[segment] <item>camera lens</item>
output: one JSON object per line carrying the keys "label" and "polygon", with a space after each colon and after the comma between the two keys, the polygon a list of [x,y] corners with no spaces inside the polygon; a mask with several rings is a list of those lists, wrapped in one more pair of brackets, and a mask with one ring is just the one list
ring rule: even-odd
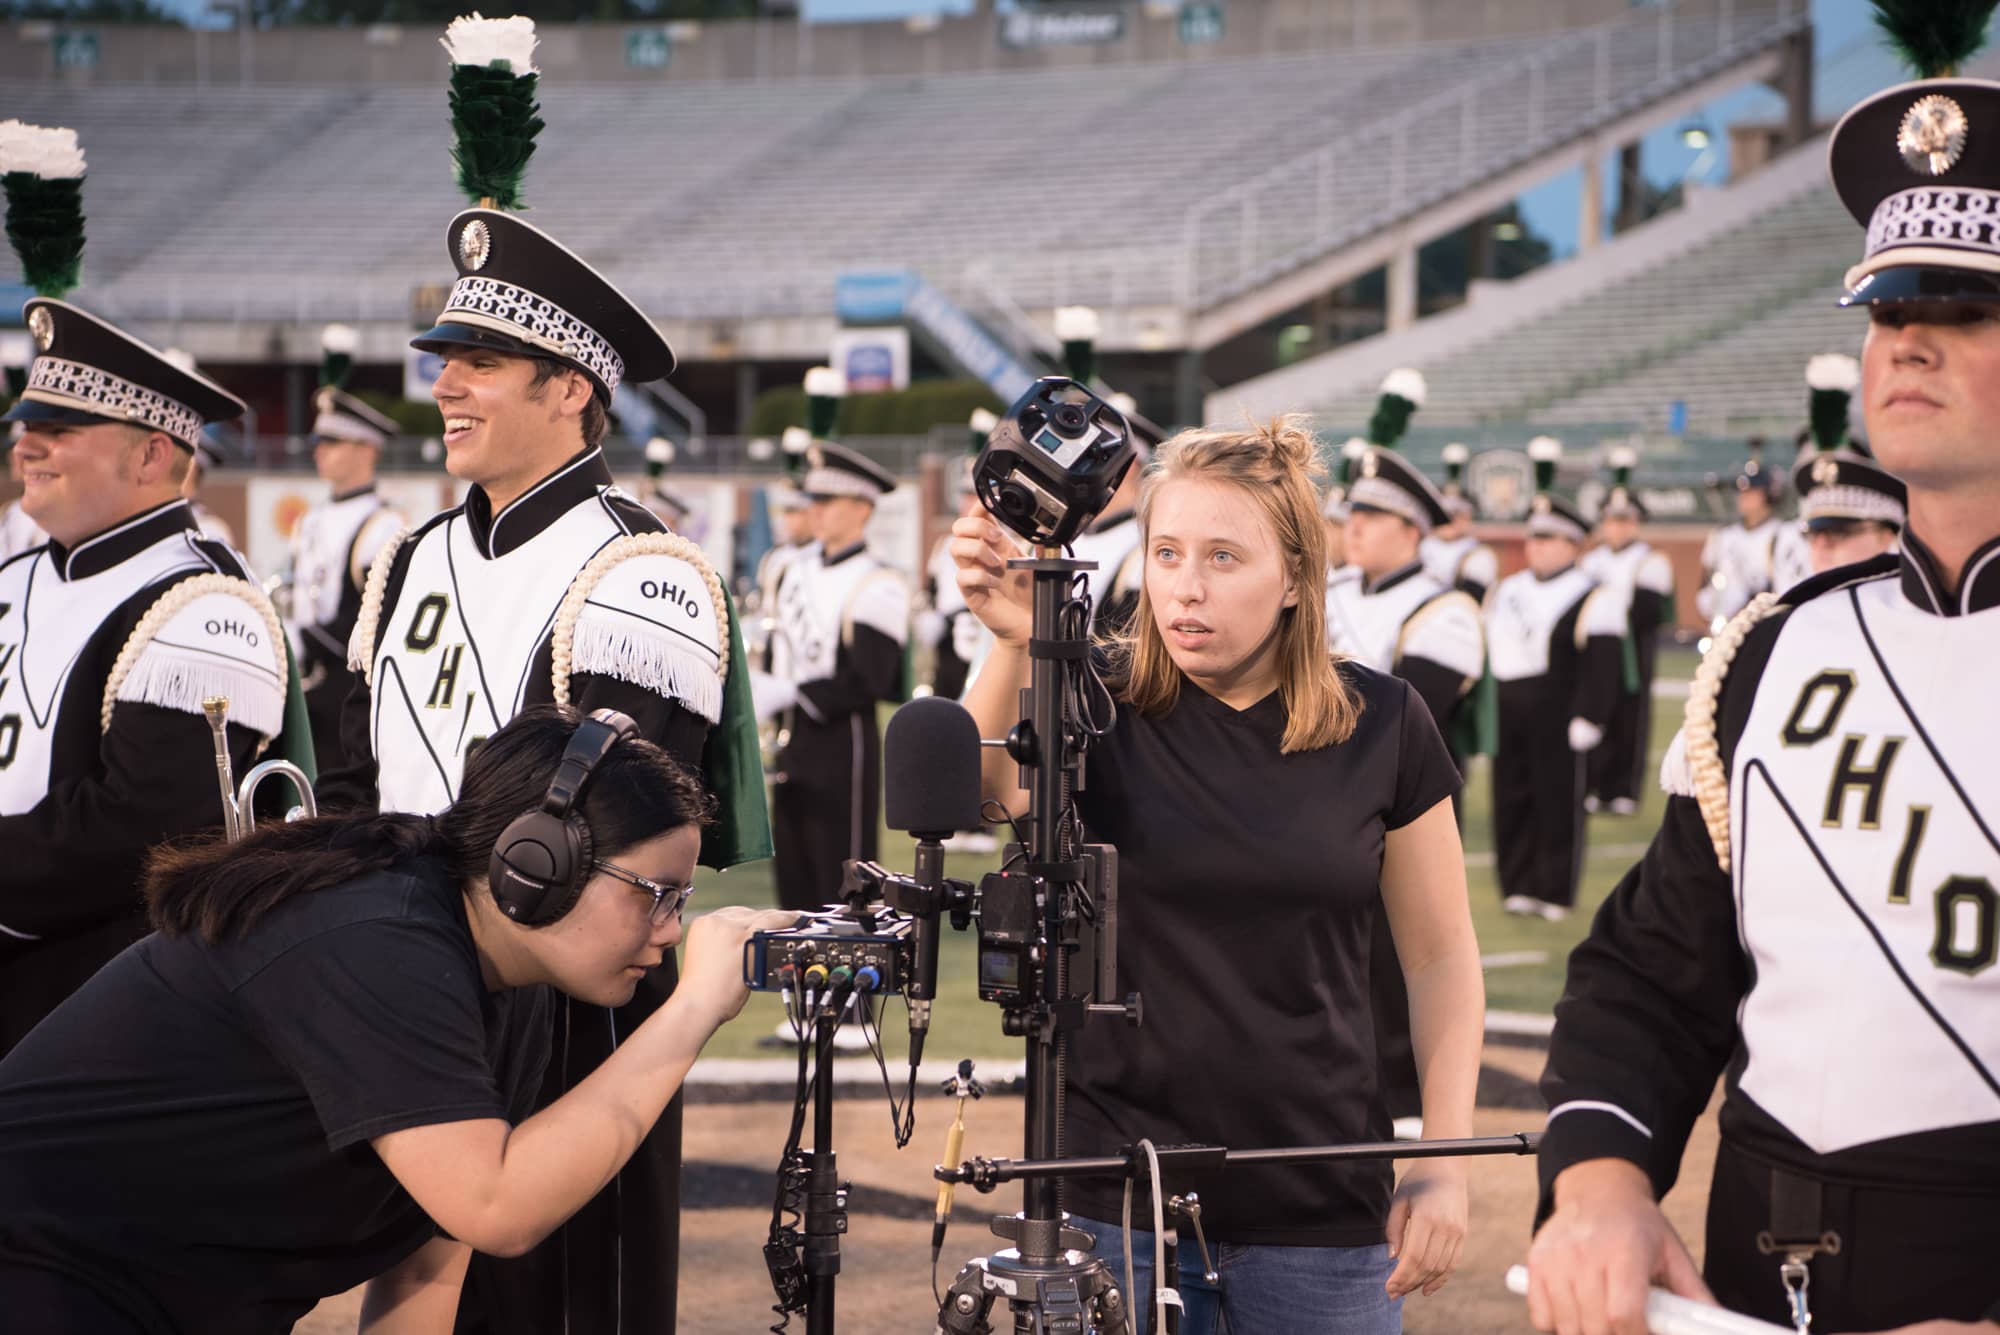
{"label": "camera lens", "polygon": [[1080,405],[1065,403],[1054,406],[1050,416],[1051,424],[1063,435],[1073,437],[1082,434],[1088,424],[1088,416]]}
{"label": "camera lens", "polygon": [[996,490],[995,502],[1002,515],[1012,519],[1025,519],[1034,513],[1035,501],[1031,491],[1017,483],[1008,482],[1000,485]]}

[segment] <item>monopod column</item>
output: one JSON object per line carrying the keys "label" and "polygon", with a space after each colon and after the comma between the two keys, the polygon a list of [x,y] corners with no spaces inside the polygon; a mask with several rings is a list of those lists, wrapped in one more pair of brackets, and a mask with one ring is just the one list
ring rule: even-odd
{"label": "monopod column", "polygon": [[833,1036],[838,1020],[838,1012],[818,1016],[814,1029],[815,1057],[813,1146],[807,1180],[807,1194],[803,1220],[805,1235],[802,1260],[808,1277],[807,1335],[833,1335],[835,1328],[836,1279],[841,1265],[840,1238],[845,1228],[845,1203],[841,1198],[833,1129],[834,1097]]}
{"label": "monopod column", "polygon": [[[1074,652],[1061,642],[1061,610],[1076,572],[1095,568],[1093,563],[1061,559],[1059,549],[1042,549],[1039,559],[1029,563],[1034,575],[1030,710],[1035,749],[1030,788],[1030,867],[1038,874],[1070,859],[1063,830],[1070,750],[1064,714],[1065,651]],[[1051,1007],[1061,999],[1061,938],[1063,907],[1056,882],[1046,882],[1042,937],[1049,948],[1039,970],[1041,1003],[1031,1021],[1027,1044],[1025,1144],[1028,1157],[1051,1158],[1059,1156],[1061,1094]],[[1060,1218],[1057,1182],[1024,1183],[1024,1212],[1026,1219],[1048,1221]],[[1020,1244],[1024,1258],[1040,1250],[1041,1238],[1024,1234]]]}

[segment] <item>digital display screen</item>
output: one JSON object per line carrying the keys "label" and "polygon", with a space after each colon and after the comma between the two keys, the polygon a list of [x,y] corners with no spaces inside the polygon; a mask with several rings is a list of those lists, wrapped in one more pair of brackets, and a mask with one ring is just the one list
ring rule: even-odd
{"label": "digital display screen", "polygon": [[1072,443],[1050,428],[1045,427],[1034,437],[1034,443],[1051,455],[1060,456],[1064,449]]}
{"label": "digital display screen", "polygon": [[982,950],[979,956],[980,985],[984,989],[1006,991],[1018,991],[1020,986],[1019,956],[1013,952],[993,950]]}

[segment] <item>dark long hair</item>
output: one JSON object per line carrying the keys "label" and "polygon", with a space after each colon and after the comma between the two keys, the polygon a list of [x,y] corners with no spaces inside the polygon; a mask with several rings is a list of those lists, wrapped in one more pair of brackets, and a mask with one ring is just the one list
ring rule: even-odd
{"label": "dark long hair", "polygon": [[[153,927],[168,935],[196,934],[210,944],[240,938],[266,913],[286,899],[425,857],[439,861],[462,887],[487,874],[491,851],[506,826],[519,815],[538,808],[581,714],[565,706],[528,708],[481,744],[466,762],[457,801],[433,818],[395,813],[327,817],[290,823],[261,823],[250,836],[232,845],[218,835],[163,845],[150,855],[142,885]],[[653,743],[632,737],[613,746],[582,793],[581,812],[589,826],[596,855],[608,857],[678,828],[712,820],[713,802],[696,776]]]}

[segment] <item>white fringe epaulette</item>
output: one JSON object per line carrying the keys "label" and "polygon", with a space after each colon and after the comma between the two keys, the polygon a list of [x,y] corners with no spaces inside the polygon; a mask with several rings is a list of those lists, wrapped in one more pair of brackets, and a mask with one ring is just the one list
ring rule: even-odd
{"label": "white fringe epaulette", "polygon": [[1729,776],[1721,754],[1717,729],[1719,700],[1728,671],[1748,635],[1755,625],[1784,606],[1777,594],[1761,592],[1718,633],[1693,678],[1686,708],[1684,727],[1686,758],[1694,796],[1699,806],[1721,869],[1726,873],[1731,867]]}
{"label": "white fringe epaulette", "polygon": [[[713,724],[721,720],[730,641],[728,605],[719,576],[696,543],[672,533],[629,534],[608,544],[577,574],[557,611],[551,634],[553,701],[559,705],[571,704],[570,681],[576,672],[611,676],[680,701]],[[719,641],[714,663],[666,633],[651,633],[629,618],[585,618],[586,603],[599,582],[623,561],[644,555],[664,555],[684,562],[700,573],[714,609]]]}
{"label": "white fringe epaulette", "polygon": [[378,629],[391,568],[398,552],[414,531],[406,528],[387,541],[377,554],[367,574],[355,627],[350,637],[347,663],[349,670],[358,673],[369,688],[373,689],[373,667]]}
{"label": "white fringe epaulette", "polygon": [[162,706],[200,715],[204,698],[219,695],[230,697],[229,719],[260,734],[259,753],[282,728],[286,691],[282,681],[273,693],[270,682],[243,666],[209,654],[192,655],[153,641],[189,605],[209,595],[227,595],[247,604],[259,614],[271,644],[279,655],[289,654],[288,640],[274,608],[262,590],[243,578],[210,572],[174,584],[145,612],[126,641],[107,677],[101,707],[101,731],[109,731],[115,707],[121,700]]}

